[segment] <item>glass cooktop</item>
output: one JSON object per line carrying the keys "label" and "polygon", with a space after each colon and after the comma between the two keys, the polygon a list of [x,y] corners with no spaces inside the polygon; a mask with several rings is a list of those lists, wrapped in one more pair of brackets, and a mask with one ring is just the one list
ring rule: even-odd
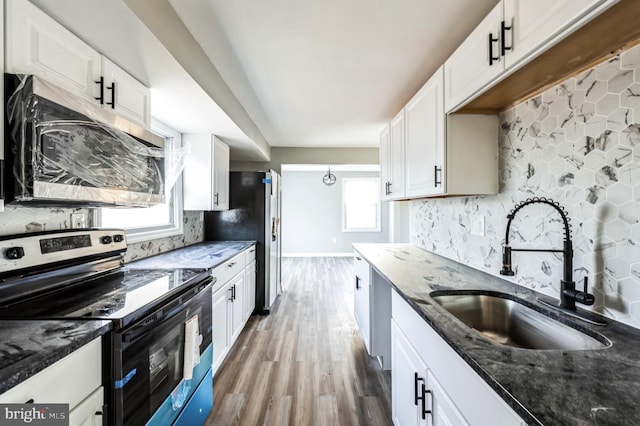
{"label": "glass cooktop", "polygon": [[114,328],[119,328],[144,315],[160,305],[205,280],[209,275],[208,270],[196,269],[141,270],[133,270],[126,267],[101,277],[87,280],[60,290],[0,307],[0,318],[9,319],[103,319],[114,320]]}

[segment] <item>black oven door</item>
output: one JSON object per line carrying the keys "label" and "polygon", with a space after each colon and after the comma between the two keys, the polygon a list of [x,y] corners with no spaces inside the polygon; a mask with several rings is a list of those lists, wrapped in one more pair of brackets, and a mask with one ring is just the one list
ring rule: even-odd
{"label": "black oven door", "polygon": [[178,415],[182,406],[191,395],[201,379],[211,366],[210,354],[212,321],[211,305],[212,295],[210,280],[188,291],[126,329],[115,334],[114,343],[114,412],[115,423],[119,425],[145,425],[161,406],[168,406],[169,416]]}

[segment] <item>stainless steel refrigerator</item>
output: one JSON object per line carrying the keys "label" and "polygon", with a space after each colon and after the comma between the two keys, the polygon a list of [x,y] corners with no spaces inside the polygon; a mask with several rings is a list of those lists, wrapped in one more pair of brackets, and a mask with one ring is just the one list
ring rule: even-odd
{"label": "stainless steel refrigerator", "polygon": [[281,198],[280,175],[272,170],[266,172],[230,172],[229,187],[229,210],[205,212],[205,240],[210,241],[238,241],[255,240],[257,244],[256,251],[257,272],[256,287],[256,312],[264,314],[268,314],[281,290],[281,258],[280,215]]}

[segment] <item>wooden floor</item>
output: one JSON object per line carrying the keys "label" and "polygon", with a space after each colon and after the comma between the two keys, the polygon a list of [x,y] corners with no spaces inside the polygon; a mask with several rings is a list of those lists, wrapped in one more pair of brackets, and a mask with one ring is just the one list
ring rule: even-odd
{"label": "wooden floor", "polygon": [[382,372],[377,362],[367,354],[353,316],[353,298],[354,278],[351,258],[283,258],[282,278],[284,291],[269,316],[252,316],[214,379],[214,408],[207,421],[207,425],[383,425],[391,425],[390,395],[390,372]]}

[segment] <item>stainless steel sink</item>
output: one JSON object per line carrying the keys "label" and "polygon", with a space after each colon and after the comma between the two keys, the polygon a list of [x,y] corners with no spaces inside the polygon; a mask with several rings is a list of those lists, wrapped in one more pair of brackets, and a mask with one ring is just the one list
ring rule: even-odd
{"label": "stainless steel sink", "polygon": [[589,335],[548,317],[541,313],[524,305],[512,296],[504,293],[484,293],[459,291],[457,292],[433,292],[431,296],[433,300],[465,324],[479,333],[486,338],[501,344],[514,347],[532,349],[587,350],[605,348],[611,346],[610,341],[597,333]]}

